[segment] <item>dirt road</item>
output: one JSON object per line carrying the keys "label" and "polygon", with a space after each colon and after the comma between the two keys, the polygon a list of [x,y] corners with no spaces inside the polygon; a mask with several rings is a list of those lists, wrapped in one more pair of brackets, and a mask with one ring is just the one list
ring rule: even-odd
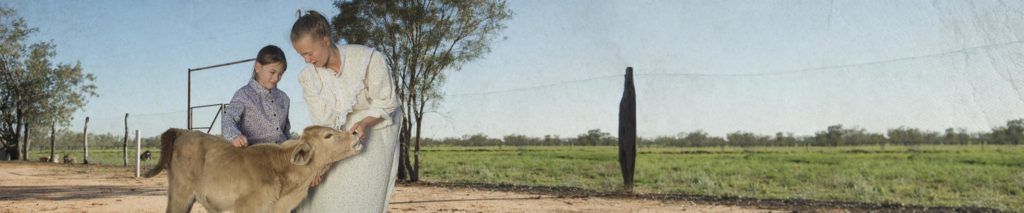
{"label": "dirt road", "polygon": [[[132,177],[134,171],[127,168],[85,165],[67,165],[27,162],[0,162],[0,212],[162,212],[166,203],[166,173],[151,179]],[[391,212],[769,212],[770,210],[731,206],[705,205],[684,201],[671,201],[586,197],[573,198],[520,192],[510,192],[458,187],[454,188],[414,185],[399,185],[393,195],[389,208]],[[193,212],[206,212],[197,204]]]}

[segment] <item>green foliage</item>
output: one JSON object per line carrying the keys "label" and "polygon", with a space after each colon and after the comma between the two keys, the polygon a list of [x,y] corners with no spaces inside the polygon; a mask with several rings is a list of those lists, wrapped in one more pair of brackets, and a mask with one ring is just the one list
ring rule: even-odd
{"label": "green foliage", "polygon": [[[340,13],[332,18],[332,36],[335,41],[366,45],[380,51],[391,71],[391,77],[405,117],[399,139],[401,146],[401,154],[399,178],[405,180],[416,181],[418,172],[418,156],[415,156],[415,163],[408,162],[411,147],[418,151],[421,138],[420,126],[427,106],[436,106],[443,97],[440,90],[446,78],[446,71],[458,71],[463,64],[478,59],[490,51],[490,46],[499,36],[500,31],[505,28],[504,22],[512,17],[512,13],[505,0],[406,0],[388,1],[352,0],[334,2]],[[407,171],[411,176],[406,178]]]}
{"label": "green foliage", "polygon": [[13,9],[0,7],[0,45],[0,138],[7,152],[16,157],[23,130],[34,127],[34,132],[45,129],[51,124],[66,126],[75,112],[87,103],[87,98],[96,96],[95,76],[82,70],[80,63],[69,64],[50,61],[56,55],[54,42],[39,42],[29,45],[25,44],[26,39],[38,30],[27,25],[22,17],[18,16]]}

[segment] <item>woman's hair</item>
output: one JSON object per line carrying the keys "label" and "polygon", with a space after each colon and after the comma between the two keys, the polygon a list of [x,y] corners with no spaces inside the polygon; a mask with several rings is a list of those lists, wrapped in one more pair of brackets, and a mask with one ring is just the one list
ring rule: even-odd
{"label": "woman's hair", "polygon": [[283,51],[278,47],[274,45],[268,45],[260,49],[256,58],[256,62],[262,65],[266,65],[280,62],[283,65],[282,72],[287,69],[287,62]]}
{"label": "woman's hair", "polygon": [[310,38],[316,39],[329,38],[330,28],[328,20],[318,12],[314,10],[307,10],[304,15],[302,15],[296,20],[291,29],[290,40],[293,42],[305,36],[313,36]]}

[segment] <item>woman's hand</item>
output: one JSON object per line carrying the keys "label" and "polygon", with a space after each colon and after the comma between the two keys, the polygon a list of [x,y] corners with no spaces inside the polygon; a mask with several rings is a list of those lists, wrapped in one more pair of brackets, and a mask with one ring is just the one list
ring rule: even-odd
{"label": "woman's hand", "polygon": [[376,117],[366,117],[353,125],[349,132],[357,137],[357,141],[361,141],[365,139],[366,131],[371,127],[375,125],[381,121],[381,119]]}
{"label": "woman's hand", "polygon": [[246,147],[248,143],[246,137],[242,135],[238,135],[240,136],[236,136],[232,141],[232,145],[233,145],[236,147]]}
{"label": "woman's hand", "polygon": [[356,122],[358,123],[354,124],[350,131],[353,135],[357,137],[357,142],[361,141],[365,138],[365,134],[366,128],[364,123],[362,122]]}

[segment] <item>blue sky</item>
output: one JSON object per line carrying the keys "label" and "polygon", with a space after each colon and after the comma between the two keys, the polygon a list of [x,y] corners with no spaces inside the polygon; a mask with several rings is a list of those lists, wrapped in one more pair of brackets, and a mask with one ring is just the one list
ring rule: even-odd
{"label": "blue sky", "polygon": [[[574,136],[596,127],[612,133],[617,125],[617,110],[623,84],[621,76],[626,66],[633,66],[637,72],[638,130],[641,137],[668,135],[702,129],[716,136],[738,130],[769,134],[779,131],[807,135],[833,124],[861,127],[876,133],[903,125],[937,131],[953,126],[979,132],[1024,116],[1024,39],[1024,1],[898,1],[880,0],[756,1],[752,0],[674,1],[510,1],[515,15],[502,35],[507,38],[493,44],[491,53],[450,73],[444,89],[445,99],[425,117],[424,137],[442,137],[481,133],[496,136],[509,134]],[[186,126],[186,69],[253,57],[261,46],[272,43],[285,49],[290,65],[279,87],[293,98],[290,115],[295,128],[310,124],[297,79],[298,72],[304,65],[287,40],[296,9],[315,9],[332,16],[338,14],[329,1],[42,1],[17,0],[0,3],[15,8],[31,25],[40,29],[33,40],[52,40],[58,45],[57,62],[80,61],[86,71],[97,74],[100,97],[93,98],[69,128],[80,130],[84,116],[92,117],[91,129],[102,132],[123,132],[123,113],[131,113],[130,126],[152,136],[170,127]],[[245,64],[194,73],[194,104],[226,103],[235,90],[247,82],[252,64]],[[206,126],[212,117],[213,111],[197,111],[195,126]]]}

